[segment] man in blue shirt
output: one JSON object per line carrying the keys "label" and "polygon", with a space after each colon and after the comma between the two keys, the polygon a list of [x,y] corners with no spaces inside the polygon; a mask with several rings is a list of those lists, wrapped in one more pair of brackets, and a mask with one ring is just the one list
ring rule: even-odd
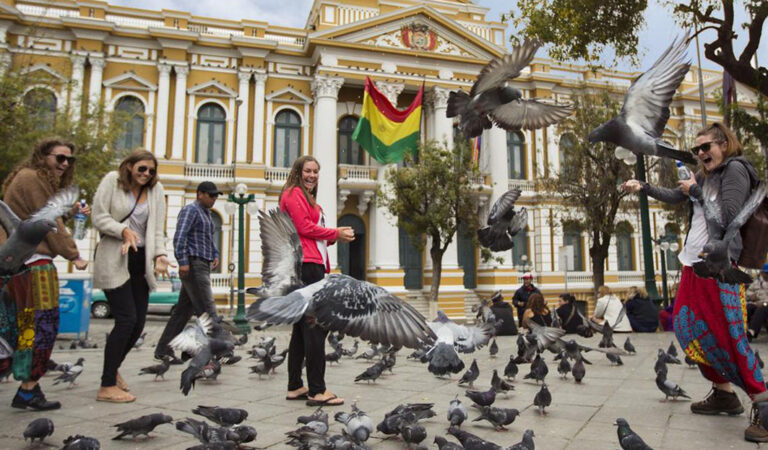
{"label": "man in blue shirt", "polygon": [[214,244],[214,233],[215,229],[210,210],[221,193],[213,182],[203,181],[197,188],[197,200],[183,207],[179,214],[173,241],[175,257],[179,265],[179,274],[182,284],[178,301],[158,342],[154,355],[156,359],[170,358],[172,363],[177,364],[181,363],[168,346],[169,342],[180,333],[193,314],[199,316],[205,312],[216,318],[216,310],[211,287],[210,272],[219,266],[219,253]]}

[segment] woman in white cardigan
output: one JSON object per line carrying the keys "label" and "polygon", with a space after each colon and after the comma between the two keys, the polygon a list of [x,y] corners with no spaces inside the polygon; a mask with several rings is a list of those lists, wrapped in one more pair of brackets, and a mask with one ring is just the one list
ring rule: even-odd
{"label": "woman in white cardigan", "polygon": [[168,274],[168,262],[164,242],[165,201],[163,188],[157,177],[157,160],[152,153],[143,149],[137,149],[121,162],[118,171],[107,173],[96,191],[92,207],[92,221],[100,236],[94,260],[94,288],[103,289],[115,321],[106,343],[103,372],[97,400],[118,403],[132,402],[137,398],[129,393],[127,384],[118,372],[119,367],[143,331],[148,304],[149,292],[156,288],[156,276]]}
{"label": "woman in white cardigan", "polygon": [[601,325],[605,323],[609,323],[615,332],[631,332],[632,328],[627,316],[623,304],[619,298],[612,293],[609,287],[601,285],[598,289],[598,298],[596,302],[594,313],[590,320]]}

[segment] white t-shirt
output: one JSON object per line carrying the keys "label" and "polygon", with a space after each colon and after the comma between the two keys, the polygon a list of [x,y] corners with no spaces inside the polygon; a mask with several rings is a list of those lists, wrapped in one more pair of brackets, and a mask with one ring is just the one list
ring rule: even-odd
{"label": "white t-shirt", "polygon": [[703,249],[709,238],[704,214],[702,206],[697,202],[693,202],[693,214],[690,231],[688,233],[686,242],[678,257],[680,262],[684,265],[690,267],[696,262],[702,261],[699,255]]}

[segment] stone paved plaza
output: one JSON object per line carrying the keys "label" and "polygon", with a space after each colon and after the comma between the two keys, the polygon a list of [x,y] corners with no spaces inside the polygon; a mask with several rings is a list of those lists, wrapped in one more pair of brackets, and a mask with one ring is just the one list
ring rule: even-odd
{"label": "stone paved plaza", "polygon": [[[116,434],[112,425],[150,413],[163,412],[177,419],[196,416],[189,411],[198,404],[244,408],[250,413],[246,423],[258,429],[257,448],[287,448],[284,433],[295,428],[295,417],[313,411],[303,403],[285,401],[286,367],[282,365],[275,376],[261,378],[249,375],[247,359],[224,369],[218,384],[199,383],[187,398],[178,389],[181,366],[171,366],[165,381],[153,382],[151,377],[136,375],[140,368],[154,363],[152,346],[162,331],[166,318],[158,315],[147,322],[147,345],[129,355],[121,371],[138,400],[130,404],[111,404],[94,401],[102,368],[104,332],[112,326],[109,320],[92,320],[90,337],[100,345],[98,350],[55,350],[53,359],[60,362],[85,357],[85,370],[74,389],[52,385],[53,377],[47,375],[41,382],[47,397],[63,402],[62,410],[44,413],[14,409],[9,406],[17,386],[16,382],[0,384],[0,449],[26,448],[21,435],[28,422],[39,417],[49,417],[55,423],[55,433],[45,443],[58,449],[68,435],[79,433],[98,438],[106,449],[183,449],[196,444],[193,438],[169,425],[159,426],[149,440],[111,441]],[[534,429],[536,449],[619,449],[614,422],[617,417],[625,417],[632,427],[654,449],[747,449],[759,447],[742,440],[748,417],[710,417],[690,414],[688,401],[663,401],[663,396],[656,388],[652,369],[658,347],[666,348],[673,338],[671,333],[631,334],[639,354],[623,358],[625,366],[613,367],[603,355],[593,352],[586,357],[592,361],[582,385],[558,378],[552,354],[547,353],[546,360],[550,367],[547,381],[554,398],[548,416],[542,417],[531,404],[538,389],[534,382],[521,381],[529,366],[521,366],[515,393],[497,396],[496,406],[520,409],[521,414],[507,432],[496,432],[485,422],[465,422],[464,429],[506,447],[519,441],[526,428]],[[386,375],[374,384],[354,384],[353,379],[371,363],[344,358],[340,364],[328,367],[326,377],[329,389],[345,399],[346,405],[326,408],[329,413],[349,409],[354,400],[377,424],[388,410],[403,402],[434,402],[438,416],[423,422],[430,436],[422,443],[436,449],[432,441],[436,434],[446,435],[447,420],[445,416],[449,402],[457,393],[467,405],[463,387],[457,386],[458,377],[439,379],[428,373],[426,366],[405,358],[410,351],[401,350],[393,374]],[[473,355],[463,355],[467,365],[477,358],[481,373],[475,386],[484,389],[489,387],[493,368],[503,371],[509,355],[516,350],[515,337],[499,338],[500,353],[492,360],[486,347]],[[680,384],[696,401],[708,393],[709,387],[696,369],[670,365],[669,378]],[[374,433],[368,443],[372,449],[405,449],[403,442]],[[259,335],[276,335],[278,350],[287,347],[289,335],[287,328],[251,333],[248,348]],[[755,346],[768,357],[768,347],[764,337]],[[599,338],[580,339],[583,344],[596,345]],[[331,434],[340,432],[341,424],[331,423]],[[470,420],[479,414],[470,408]],[[747,396],[741,393],[742,403],[748,404]],[[68,349],[68,341],[63,339],[59,342]],[[342,343],[352,345],[351,338],[346,338]],[[625,336],[618,336],[617,343],[622,344]]]}

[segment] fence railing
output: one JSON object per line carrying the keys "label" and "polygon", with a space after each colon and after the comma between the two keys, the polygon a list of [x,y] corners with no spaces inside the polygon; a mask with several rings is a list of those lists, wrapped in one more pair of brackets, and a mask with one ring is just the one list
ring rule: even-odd
{"label": "fence railing", "polygon": [[285,44],[299,46],[303,46],[306,40],[306,37],[293,36],[281,35],[270,33],[265,33],[264,38],[270,40],[274,40],[280,43]]}
{"label": "fence railing", "polygon": [[188,178],[223,179],[234,179],[234,170],[232,165],[217,165],[193,163],[185,165],[184,176]]}
{"label": "fence railing", "polygon": [[376,181],[377,168],[370,166],[343,164],[339,164],[338,167],[339,179],[348,180]]}
{"label": "fence railing", "polygon": [[287,179],[290,172],[290,168],[267,167],[266,169],[265,178],[272,183],[284,183]]}

